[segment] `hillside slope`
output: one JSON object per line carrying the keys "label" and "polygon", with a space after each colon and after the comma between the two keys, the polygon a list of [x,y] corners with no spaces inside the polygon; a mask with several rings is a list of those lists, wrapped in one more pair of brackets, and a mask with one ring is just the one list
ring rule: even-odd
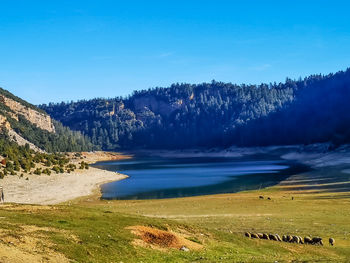
{"label": "hillside slope", "polygon": [[71,151],[80,151],[94,149],[88,138],[82,135],[78,132],[74,132],[64,126],[60,123],[54,120],[42,110],[31,104],[19,98],[7,91],[0,88],[0,120],[1,138],[7,140],[14,142],[20,146],[28,145],[31,149],[38,151],[56,152]]}
{"label": "hillside slope", "polygon": [[331,141],[337,145],[350,142],[350,118],[348,118],[350,93],[350,69],[327,75],[313,75],[304,79],[295,80],[287,79],[285,83],[274,83],[257,85],[238,85],[213,81],[209,83],[195,85],[187,84],[175,84],[167,88],[157,88],[135,92],[127,98],[101,99],[44,105],[40,106],[53,117],[69,127],[91,137],[94,144],[98,145],[107,150],[115,149],[119,147],[126,149],[135,148],[164,148],[169,149],[184,148],[229,146],[233,145],[246,146],[302,144]]}

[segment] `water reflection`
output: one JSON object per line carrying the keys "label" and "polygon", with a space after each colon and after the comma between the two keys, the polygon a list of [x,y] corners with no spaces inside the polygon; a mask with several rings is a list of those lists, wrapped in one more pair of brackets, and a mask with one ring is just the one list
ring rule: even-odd
{"label": "water reflection", "polygon": [[107,162],[102,162],[95,165],[95,167],[113,171],[117,171],[131,176],[124,180],[106,184],[102,186],[103,199],[143,199],[168,198],[210,194],[227,193],[253,189],[261,188],[275,184],[288,177],[291,173],[295,173],[300,167],[294,164],[287,164],[279,160],[244,160],[229,158],[141,158],[132,160]]}

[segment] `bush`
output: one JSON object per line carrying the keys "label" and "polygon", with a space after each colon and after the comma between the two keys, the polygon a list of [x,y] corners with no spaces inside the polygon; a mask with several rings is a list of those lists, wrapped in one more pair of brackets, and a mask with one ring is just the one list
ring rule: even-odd
{"label": "bush", "polygon": [[57,175],[60,171],[60,168],[57,166],[55,166],[51,169],[56,172]]}
{"label": "bush", "polygon": [[89,169],[89,164],[86,162],[82,161],[80,164],[79,170],[80,169]]}
{"label": "bush", "polygon": [[34,174],[39,175],[41,175],[42,171],[41,168],[37,168],[34,172]]}
{"label": "bush", "polygon": [[42,173],[47,175],[51,175],[51,173],[50,169],[46,168],[42,171]]}

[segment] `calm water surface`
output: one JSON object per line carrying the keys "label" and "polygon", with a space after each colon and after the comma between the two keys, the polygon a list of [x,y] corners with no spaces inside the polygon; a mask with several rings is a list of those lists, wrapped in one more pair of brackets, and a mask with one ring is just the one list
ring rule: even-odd
{"label": "calm water surface", "polygon": [[295,164],[290,164],[280,160],[248,160],[233,158],[214,158],[210,157],[190,158],[156,158],[145,157],[132,160],[101,162],[94,165],[95,167],[107,170],[119,172],[131,176],[127,179],[106,184],[102,186],[102,198],[107,199],[146,199],[169,198],[224,193],[231,193],[246,190],[262,188],[273,185],[293,174],[300,172],[300,168]]}

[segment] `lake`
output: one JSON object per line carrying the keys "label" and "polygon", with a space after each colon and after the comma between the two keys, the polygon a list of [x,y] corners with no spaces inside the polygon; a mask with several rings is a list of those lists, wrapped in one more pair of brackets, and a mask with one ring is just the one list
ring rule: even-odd
{"label": "lake", "polygon": [[262,188],[276,184],[293,174],[299,173],[307,170],[304,166],[293,163],[289,163],[283,160],[265,159],[258,158],[254,159],[238,158],[212,157],[170,158],[148,157],[139,157],[131,160],[100,162],[93,165],[95,167],[111,171],[119,172],[130,176],[127,179],[109,183],[102,185],[102,199],[151,199],[170,198],[235,192]]}

